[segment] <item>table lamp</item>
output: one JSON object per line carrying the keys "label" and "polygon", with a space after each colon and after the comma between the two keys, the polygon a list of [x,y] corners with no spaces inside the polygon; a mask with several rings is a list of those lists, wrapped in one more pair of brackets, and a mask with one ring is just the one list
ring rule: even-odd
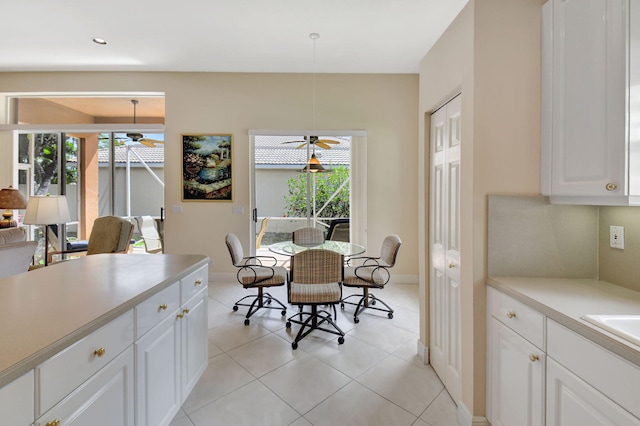
{"label": "table lamp", "polygon": [[37,225],[45,225],[45,251],[44,256],[45,266],[48,266],[48,246],[49,242],[48,235],[48,226],[54,224],[63,224],[71,220],[66,197],[62,195],[58,196],[46,195],[48,196],[33,196],[29,198],[23,223]]}
{"label": "table lamp", "polygon": [[10,187],[0,190],[0,209],[6,209],[2,215],[4,217],[0,222],[0,228],[4,228],[17,227],[17,223],[13,218],[13,210],[18,209],[25,209],[27,206],[27,201],[20,192],[20,191],[9,186]]}

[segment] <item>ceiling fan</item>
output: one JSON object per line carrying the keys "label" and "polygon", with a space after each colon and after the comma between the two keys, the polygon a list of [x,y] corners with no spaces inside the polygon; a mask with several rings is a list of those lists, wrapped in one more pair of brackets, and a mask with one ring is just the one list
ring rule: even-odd
{"label": "ceiling fan", "polygon": [[[318,136],[310,136],[308,144],[315,146],[326,149],[331,149],[331,145],[336,145],[341,142],[333,140],[327,139],[319,139]],[[299,149],[307,145],[307,138],[305,135],[303,141],[292,141],[282,142],[283,144],[298,143],[301,144],[295,148]]]}
{"label": "ceiling fan", "polygon": [[[148,147],[154,148],[156,144],[164,144],[164,141],[157,140],[148,138],[145,138],[143,134],[139,133],[126,133],[126,136],[134,142],[139,143]],[[135,99],[132,99],[131,102],[133,105],[134,110],[133,119],[133,124],[136,124],[136,107],[139,101]]]}

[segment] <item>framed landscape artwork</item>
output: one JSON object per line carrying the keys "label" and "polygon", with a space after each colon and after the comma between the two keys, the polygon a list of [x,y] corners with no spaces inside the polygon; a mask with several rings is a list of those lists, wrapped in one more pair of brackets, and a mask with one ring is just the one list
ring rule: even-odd
{"label": "framed landscape artwork", "polygon": [[182,201],[232,201],[232,134],[182,134],[183,172]]}

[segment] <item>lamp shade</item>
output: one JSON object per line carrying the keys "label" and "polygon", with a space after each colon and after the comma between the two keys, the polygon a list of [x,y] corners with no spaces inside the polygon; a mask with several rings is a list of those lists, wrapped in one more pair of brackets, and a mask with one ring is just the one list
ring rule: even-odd
{"label": "lamp shade", "polygon": [[9,209],[25,209],[27,205],[27,201],[24,197],[19,190],[15,189],[10,186],[9,188],[5,188],[0,191],[0,208]]}
{"label": "lamp shade", "polygon": [[28,224],[41,225],[60,224],[68,222],[71,220],[69,211],[67,201],[65,196],[33,196],[29,198],[23,223]]}
{"label": "lamp shade", "polygon": [[320,173],[329,172],[330,170],[324,168],[319,161],[316,156],[315,153],[313,153],[307,164],[307,165],[300,171],[305,173],[308,171],[312,173]]}

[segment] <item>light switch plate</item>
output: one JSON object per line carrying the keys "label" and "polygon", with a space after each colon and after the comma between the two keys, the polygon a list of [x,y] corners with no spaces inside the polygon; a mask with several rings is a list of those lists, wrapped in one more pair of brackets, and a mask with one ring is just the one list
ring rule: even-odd
{"label": "light switch plate", "polygon": [[624,226],[610,226],[610,247],[618,249],[624,249]]}

